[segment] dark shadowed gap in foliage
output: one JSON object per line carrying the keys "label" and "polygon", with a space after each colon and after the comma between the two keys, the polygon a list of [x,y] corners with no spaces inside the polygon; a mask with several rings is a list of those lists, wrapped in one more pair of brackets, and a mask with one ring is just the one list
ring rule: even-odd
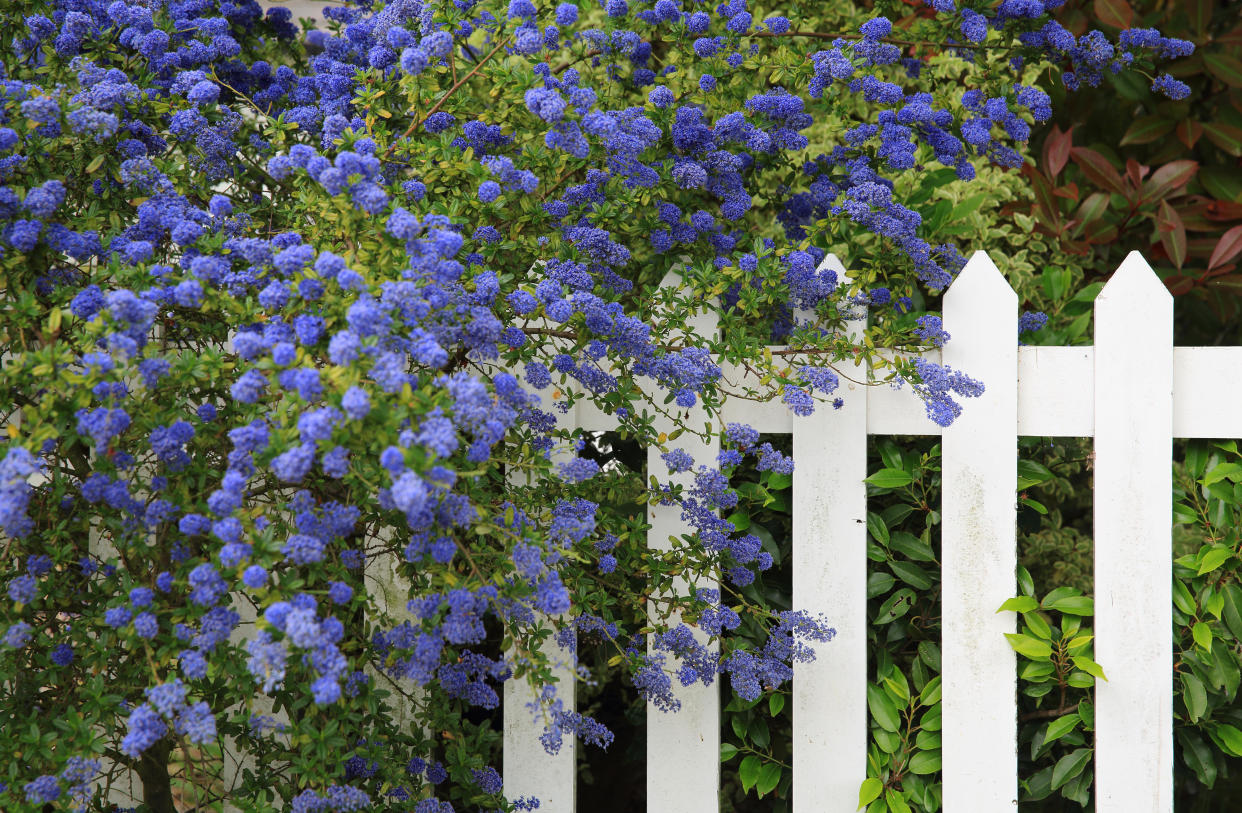
{"label": "dark shadowed gap in foliage", "polygon": [[938,437],[880,437],[869,438],[867,468],[869,479],[867,507],[867,588],[869,775],[883,779],[886,788],[903,795],[911,810],[920,813],[940,810],[940,708],[935,689],[941,670],[940,446]]}
{"label": "dark shadowed gap in foliage", "polygon": [[1018,563],[1016,601],[1016,632],[1032,645],[1017,650],[1019,811],[1026,813],[1094,810],[1092,751],[1094,744],[1094,679],[1071,660],[1074,656],[1093,658],[1093,591],[1093,439],[1028,437],[1019,439],[1017,510]]}
{"label": "dark shadowed gap in foliage", "polygon": [[[778,691],[761,694],[756,700],[747,701],[737,696],[726,677],[721,685],[721,728],[722,758],[720,808],[723,813],[787,813],[791,808],[792,758],[792,722],[791,683],[785,683]],[[742,586],[726,583],[725,587],[741,592],[749,604],[775,612],[792,609],[792,477],[757,471],[754,457],[749,455],[730,477],[730,484],[739,494],[738,506],[728,517],[741,533],[757,536],[762,552],[772,556],[772,567],[759,573],[751,584]],[[756,651],[763,647],[768,625],[751,613],[741,612],[742,624],[729,635],[730,645]],[[763,435],[759,443],[770,443],[784,455],[792,455],[791,435]],[[722,601],[739,610],[737,595],[723,589]]]}
{"label": "dark shadowed gap in foliage", "polygon": [[[576,793],[577,809],[594,813],[627,813],[646,809],[646,747],[645,704],[622,667],[605,668],[606,663],[619,652],[617,646],[598,633],[579,634],[579,661],[590,668],[592,674],[606,676],[606,680],[596,685],[577,684],[577,710],[605,725],[615,736],[607,750],[579,743],[577,748]],[[640,444],[611,432],[591,434],[580,454],[599,463],[604,475],[620,471],[646,473],[646,450]],[[610,500],[601,501],[600,510],[622,511],[638,519],[644,518],[644,505],[615,495]],[[643,591],[627,585],[624,567],[610,574],[601,574],[601,578],[618,588],[617,595],[638,596]],[[627,610],[632,622],[638,621],[644,609],[636,605]],[[626,540],[623,545],[645,544],[645,538]],[[630,631],[640,628],[642,623],[626,623]],[[624,561],[624,555],[617,550],[617,559]]]}

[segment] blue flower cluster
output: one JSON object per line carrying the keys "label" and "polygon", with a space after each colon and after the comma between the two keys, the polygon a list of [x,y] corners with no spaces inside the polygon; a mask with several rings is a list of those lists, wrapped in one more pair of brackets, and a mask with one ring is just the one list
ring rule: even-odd
{"label": "blue flower cluster", "polygon": [[[832,633],[823,619],[781,613],[763,644],[715,651],[684,624],[635,638],[582,584],[630,578],[629,532],[601,500],[618,476],[556,421],[587,398],[642,442],[657,443],[648,418],[700,406],[718,416],[721,346],[688,328],[685,297],[653,289],[663,272],[678,271],[696,296],[721,295],[722,325],[762,318],[778,340],[804,328],[798,310],[826,318],[865,302],[904,315],[912,301],[880,287],[860,296],[820,263],[842,233],[892,248],[930,291],[944,289],[965,262],[954,245],[932,243],[920,213],[897,198],[895,177],[940,164],[968,181],[978,160],[1016,167],[1032,126],[1051,117],[1049,96],[1003,77],[946,94],[918,79],[921,61],[892,38],[892,22],[880,16],[781,69],[780,82],[754,89],[750,76],[775,64],[771,44],[798,37],[786,16],[759,18],[746,0],[716,5],[608,0],[590,14],[569,3],[361,0],[324,9],[333,26],[301,35],[287,10],[247,0],[55,0],[28,17],[0,9],[10,45],[0,92],[0,294],[11,321],[0,400],[22,406],[0,457],[0,530],[18,546],[1,574],[7,595],[0,659],[77,700],[90,673],[114,675],[124,713],[92,723],[121,755],[149,759],[175,737],[200,746],[217,739],[217,716],[255,688],[302,716],[279,725],[256,714],[248,732],[225,731],[238,748],[267,748],[294,767],[314,725],[401,759],[352,755],[339,773],[279,789],[294,811],[359,810],[386,793],[424,813],[453,809],[426,791],[449,780],[445,743],[363,713],[384,697],[367,675],[421,687],[440,723],[499,705],[503,682],[548,665],[529,653],[555,617],[577,666],[577,634],[624,642],[635,686],[661,709],[677,708],[676,686],[728,677],[743,698],[782,684]],[[749,455],[760,471],[789,474],[793,463],[746,426],[728,425],[719,459],[699,462],[674,447],[663,460],[686,484],[654,489],[694,530],[685,565],[744,588],[773,561],[758,539],[722,518],[738,501],[728,476]],[[1070,89],[1131,66],[1188,54],[1188,44],[1137,28],[1113,44],[1096,31],[1076,38],[1048,18],[1056,2],[1007,0],[987,11],[934,2],[961,54],[994,37],[1017,37],[1020,57],[1064,65]],[[99,764],[61,748],[17,790],[29,804],[85,802]],[[918,361],[908,375],[933,420],[946,426],[983,387],[961,372]],[[782,377],[778,396],[799,416],[840,390],[831,368],[807,364]],[[549,751],[569,736],[606,748],[612,732],[543,693]],[[711,589],[682,598],[701,631],[718,638],[738,629],[741,617]],[[501,778],[480,759],[452,767],[453,781],[497,797]],[[948,339],[938,318],[924,315],[907,334],[932,345]],[[382,567],[411,585],[397,602],[372,589]],[[1178,99],[1187,88],[1164,73],[1152,87]],[[260,620],[242,630],[242,607]]]}

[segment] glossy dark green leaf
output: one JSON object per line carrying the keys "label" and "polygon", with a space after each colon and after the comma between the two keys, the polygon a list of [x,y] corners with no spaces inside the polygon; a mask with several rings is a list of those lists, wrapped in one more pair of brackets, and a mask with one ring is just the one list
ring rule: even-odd
{"label": "glossy dark green leaf", "polygon": [[901,469],[891,468],[883,468],[865,479],[866,482],[880,488],[887,489],[898,488],[907,485],[913,481],[913,475]]}
{"label": "glossy dark green leaf", "polygon": [[762,768],[758,779],[756,783],[756,790],[759,796],[761,797],[766,795],[776,788],[780,781],[782,773],[782,769],[780,765],[774,762],[767,762]]}
{"label": "glossy dark green leaf", "polygon": [[873,684],[868,684],[867,691],[867,701],[872,717],[881,728],[891,732],[896,732],[900,725],[900,718],[896,706],[883,689]]}
{"label": "glossy dark green leaf", "polygon": [[1071,779],[1081,773],[1091,759],[1092,753],[1091,748],[1079,748],[1060,758],[1054,766],[1051,779],[1051,786],[1053,790],[1058,789]]}
{"label": "glossy dark green leaf", "polygon": [[1194,723],[1201,718],[1207,709],[1207,692],[1201,680],[1193,674],[1184,672],[1181,676],[1182,692],[1183,701],[1186,707],[1189,721]]}

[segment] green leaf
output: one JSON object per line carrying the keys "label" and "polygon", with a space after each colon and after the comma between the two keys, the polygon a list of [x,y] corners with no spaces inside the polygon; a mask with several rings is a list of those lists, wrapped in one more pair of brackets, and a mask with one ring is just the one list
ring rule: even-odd
{"label": "green leaf", "polygon": [[1101,666],[1090,658],[1084,655],[1076,655],[1071,658],[1074,665],[1078,668],[1098,679],[1108,681]]}
{"label": "green leaf", "polygon": [[1051,787],[1055,791],[1071,779],[1081,773],[1091,759],[1092,751],[1088,748],[1079,748],[1061,758],[1053,768]]}
{"label": "green leaf", "polygon": [[1233,550],[1225,546],[1215,546],[1201,553],[1197,575],[1203,575],[1217,569],[1227,560],[1233,555]]}
{"label": "green leaf", "polygon": [[918,646],[918,651],[920,659],[935,672],[941,672],[941,660],[939,647],[933,641],[921,641]]}
{"label": "green leaf", "polygon": [[1051,628],[1048,623],[1039,612],[1032,612],[1022,613],[1023,620],[1027,625],[1030,632],[1045,640],[1051,640],[1052,635]]}
{"label": "green leaf", "polygon": [[1237,583],[1231,582],[1223,587],[1222,593],[1224,600],[1222,611],[1223,620],[1235,639],[1242,640],[1242,592],[1242,588]]}
{"label": "green leaf", "polygon": [[1012,611],[1022,613],[1035,609],[1039,606],[1039,602],[1032,597],[1026,596],[1021,596],[1008,599],[998,608],[997,613],[1004,611]]}
{"label": "green leaf", "polygon": [[1051,743],[1073,730],[1082,721],[1077,713],[1072,713],[1060,717],[1052,721],[1048,726],[1044,739],[1044,744]]}
{"label": "green leaf", "polygon": [[921,539],[907,532],[899,531],[892,534],[889,544],[890,549],[903,554],[912,560],[928,562],[935,562],[935,556],[931,546]]}
{"label": "green leaf", "polygon": [[1053,479],[1054,475],[1048,468],[1039,463],[1029,460],[1018,460],[1018,491],[1024,490],[1031,486]]}
{"label": "green leaf", "polygon": [[1078,714],[1087,729],[1090,730],[1094,728],[1094,705],[1089,700],[1083,699],[1078,706]]}
{"label": "green leaf", "polygon": [[879,625],[887,624],[896,619],[902,617],[911,609],[915,596],[914,591],[909,588],[901,588],[892,594],[880,607],[875,623]]}
{"label": "green leaf", "polygon": [[902,469],[888,468],[883,468],[865,479],[866,482],[879,488],[890,489],[902,487],[912,482],[914,478],[910,473]]}
{"label": "green leaf", "polygon": [[880,571],[875,571],[869,574],[868,579],[867,595],[868,599],[876,598],[888,592],[896,582],[895,577],[888,573]]}
{"label": "green leaf", "polygon": [[1055,589],[1046,594],[1042,602],[1043,607],[1048,608],[1062,599],[1067,597],[1082,596],[1082,591],[1076,588],[1067,586],[1063,586]]}
{"label": "green leaf", "polygon": [[1242,61],[1235,56],[1225,51],[1206,52],[1203,57],[1205,66],[1210,73],[1230,87],[1242,87]]}
{"label": "green leaf", "polygon": [[1174,578],[1173,585],[1173,601],[1176,608],[1185,614],[1190,616],[1194,616],[1196,612],[1196,604],[1188,589],[1184,583]]}
{"label": "green leaf", "polygon": [[1178,727],[1175,730],[1179,742],[1182,746],[1181,750],[1183,762],[1193,771],[1200,782],[1210,789],[1214,784],[1217,777],[1217,768],[1212,749],[1205,743],[1198,733],[1190,729]]}
{"label": "green leaf", "polygon": [[1174,524],[1193,524],[1198,521],[1198,516],[1194,509],[1188,505],[1179,502],[1174,504],[1173,509],[1173,520]]}
{"label": "green leaf", "polygon": [[1094,0],[1093,7],[1094,14],[1097,19],[1105,24],[1118,29],[1126,29],[1130,27],[1134,15],[1134,11],[1125,0]]}
{"label": "green leaf", "polygon": [[757,793],[761,797],[774,790],[780,781],[782,769],[780,765],[774,762],[769,762],[764,765],[761,771],[760,776],[756,784]]}
{"label": "green leaf", "polygon": [[734,745],[730,743],[721,743],[721,753],[720,758],[721,762],[726,762],[733,758],[740,750]]}
{"label": "green leaf", "polygon": [[1203,716],[1207,707],[1207,695],[1205,687],[1198,677],[1188,672],[1181,675],[1183,701],[1186,707],[1189,722],[1196,722]]}
{"label": "green leaf", "polygon": [[1176,125],[1176,121],[1158,116],[1145,116],[1136,119],[1126,131],[1119,143],[1122,146],[1130,144],[1147,144],[1158,140],[1172,131]]}
{"label": "green leaf", "polygon": [[903,796],[900,792],[892,788],[888,788],[885,793],[885,800],[889,809],[895,813],[911,813],[910,809]]}
{"label": "green leaf", "polygon": [[890,539],[889,529],[881,516],[874,512],[868,512],[866,524],[868,531],[872,537],[881,544],[888,546]]}
{"label": "green leaf", "polygon": [[1051,654],[1051,646],[1046,642],[1024,634],[1004,633],[1015,651],[1029,658],[1038,660],[1050,658]]}
{"label": "green leaf", "polygon": [[1215,466],[1204,476],[1202,481],[1205,486],[1209,486],[1224,479],[1228,479],[1233,482],[1238,482],[1242,477],[1242,465],[1232,462],[1224,462]]}
{"label": "green leaf", "polygon": [[757,783],[762,767],[761,759],[755,755],[748,755],[742,762],[739,768],[738,776],[744,791],[748,793],[753,786]]}
{"label": "green leaf", "polygon": [[926,590],[932,586],[932,581],[923,570],[916,565],[900,560],[896,560],[889,563],[890,567],[897,576],[917,590]]}
{"label": "green leaf", "polygon": [[1204,135],[1218,147],[1229,154],[1235,156],[1242,156],[1242,128],[1213,122],[1203,122]]}
{"label": "green leaf", "polygon": [[925,706],[930,706],[940,702],[941,696],[941,687],[942,683],[940,674],[930,679],[919,696],[920,703]]}
{"label": "green leaf", "polygon": [[934,773],[941,770],[942,765],[940,752],[938,751],[917,751],[910,759],[908,765],[910,771],[919,775],[925,775]]}
{"label": "green leaf", "polygon": [[1030,596],[1034,594],[1034,589],[1033,580],[1026,568],[1020,565],[1017,568],[1017,580],[1019,591],[1022,595]]}
{"label": "green leaf", "polygon": [[1067,596],[1050,603],[1045,600],[1044,604],[1045,608],[1079,616],[1088,616],[1093,614],[1093,599],[1085,596]]}
{"label": "green leaf", "polygon": [[868,777],[862,784],[860,788],[858,809],[862,809],[880,796],[883,790],[883,783],[880,779],[873,777]]}
{"label": "green leaf", "polygon": [[770,696],[769,701],[769,710],[770,716],[774,717],[778,716],[783,709],[786,702],[784,693],[775,693]]}
{"label": "green leaf", "polygon": [[880,727],[891,732],[897,732],[901,723],[896,706],[884,691],[878,686],[869,683],[867,689],[868,706],[873,718]]}
{"label": "green leaf", "polygon": [[1231,725],[1224,724],[1216,726],[1211,732],[1214,736],[1213,738],[1219,743],[1226,752],[1235,757],[1242,756],[1242,731]]}
{"label": "green leaf", "polygon": [[1212,640],[1212,632],[1210,627],[1206,622],[1198,621],[1192,626],[1192,636],[1197,646],[1210,651]]}

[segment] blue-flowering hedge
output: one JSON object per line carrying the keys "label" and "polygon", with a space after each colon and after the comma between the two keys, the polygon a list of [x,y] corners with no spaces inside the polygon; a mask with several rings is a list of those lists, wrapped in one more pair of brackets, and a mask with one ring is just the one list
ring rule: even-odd
{"label": "blue-flowering hedge", "polygon": [[[327,30],[298,30],[287,11],[246,0],[19,0],[4,4],[0,122],[0,407],[7,431],[0,460],[0,576],[10,601],[0,609],[0,808],[103,808],[101,785],[132,769],[148,810],[174,810],[172,763],[200,806],[298,810],[532,808],[534,799],[506,800],[474,710],[496,708],[504,680],[530,680],[540,691],[545,747],[554,751],[568,735],[606,748],[612,733],[558,699],[543,642],[552,633],[572,661],[574,632],[604,641],[638,690],[663,709],[677,708],[676,685],[726,678],[747,701],[790,680],[794,662],[831,637],[830,620],[770,608],[739,593],[772,556],[720,515],[738,502],[727,475],[749,455],[761,470],[788,474],[792,463],[745,426],[721,426],[718,407],[729,394],[783,399],[799,415],[836,398],[835,362],[884,345],[923,346],[948,339],[936,317],[915,311],[949,283],[964,260],[895,195],[895,179],[941,170],[969,182],[979,162],[1018,166],[1017,144],[1051,114],[1048,95],[1020,78],[1035,65],[1056,70],[1070,88],[1190,50],[1149,30],[1076,38],[1049,18],[1057,1],[935,2],[915,16],[884,0],[868,13],[796,3],[764,17],[739,0],[717,6],[670,1],[537,8],[532,2],[364,2],[326,8]],[[579,398],[595,401],[631,440],[663,447],[668,470],[630,476],[605,467],[555,419]],[[962,372],[919,361],[893,367],[944,425],[983,387]],[[608,505],[622,491],[679,506],[696,533],[669,554],[646,551],[643,522]],[[767,640],[727,639],[717,654],[683,623],[648,624],[645,601],[717,638],[750,616],[767,629]],[[947,51],[976,63],[969,87],[937,84],[921,71],[930,55]],[[867,341],[857,346],[838,337],[842,317],[861,304],[875,314]],[[695,460],[675,445],[681,432],[724,439],[718,460]],[[722,376],[721,360],[748,363],[763,385],[738,394]],[[855,247],[851,284],[819,264],[829,249]],[[703,308],[718,316],[721,336],[696,336],[687,319]],[[761,351],[774,340],[805,350],[794,366]],[[721,590],[676,591],[694,574],[721,578]],[[655,429],[701,406],[713,423]],[[1186,87],[1162,73],[1152,87],[1176,98]],[[667,474],[692,473],[689,486],[665,484]]]}

